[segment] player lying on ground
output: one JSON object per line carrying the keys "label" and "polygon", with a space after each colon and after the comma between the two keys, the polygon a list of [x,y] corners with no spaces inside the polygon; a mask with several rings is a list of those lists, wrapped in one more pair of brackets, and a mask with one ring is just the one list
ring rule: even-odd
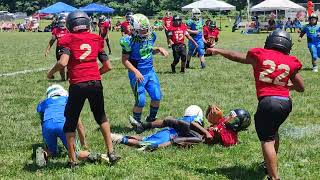
{"label": "player lying on ground", "polygon": [[[230,112],[227,116],[223,117],[222,112],[217,106],[213,105],[209,106],[206,112],[206,116],[210,124],[209,128],[203,128],[203,113],[200,107],[193,105],[188,107],[185,111],[184,117],[176,119],[172,117],[168,117],[163,120],[157,120],[153,122],[142,123],[141,127],[138,128],[142,131],[153,128],[165,128],[149,136],[144,138],[137,136],[120,136],[114,135],[114,140],[123,144],[138,146],[147,146],[147,149],[154,149],[160,147],[165,147],[172,144],[185,145],[203,142],[207,144],[220,144],[226,147],[236,145],[238,141],[238,132],[246,129],[250,124],[251,120],[250,115],[246,110],[240,109],[236,109]],[[135,123],[134,120],[130,123],[134,126],[139,126],[139,124]]]}
{"label": "player lying on ground", "polygon": [[[55,27],[52,31],[52,36],[49,42],[45,52],[45,56],[46,58],[51,48],[55,41],[57,41],[56,48],[56,59],[58,62],[62,54],[62,49],[60,41],[61,38],[68,33],[69,33],[68,29],[66,27],[66,21],[65,16],[62,16],[58,18],[57,27]],[[65,69],[62,69],[58,72],[60,72],[61,80],[64,81],[66,80],[65,71]]]}
{"label": "player lying on ground", "polygon": [[[286,120],[292,109],[292,104],[289,90],[295,90],[298,92],[304,92],[304,84],[301,75],[298,73],[302,66],[299,60],[295,57],[289,55],[292,47],[292,40],[290,36],[287,32],[280,30],[275,30],[267,37],[264,48],[254,48],[249,50],[247,54],[228,50],[211,48],[206,51],[214,55],[221,55],[229,60],[245,64],[250,64],[253,68],[256,85],[257,97],[259,101],[255,117],[255,127],[260,141],[263,154],[267,169],[269,179],[279,179],[279,176],[277,168],[277,154],[280,142],[279,137],[278,130],[281,124]],[[291,79],[292,83],[289,83]]]}
{"label": "player lying on ground", "polygon": [[[63,48],[63,53],[60,59],[52,69],[48,72],[47,77],[52,80],[53,74],[68,65],[69,83],[70,83],[69,92],[69,96],[65,111],[66,122],[63,129],[66,134],[68,147],[69,162],[70,166],[77,166],[77,159],[75,155],[75,132],[80,114],[86,99],[88,99],[92,113],[93,113],[95,120],[100,127],[110,162],[112,164],[116,163],[120,158],[114,152],[111,137],[110,123],[105,111],[104,104],[103,87],[101,81],[101,75],[111,70],[111,64],[109,59],[104,50],[104,40],[99,36],[89,32],[90,28],[90,20],[87,14],[81,11],[74,11],[67,16],[66,23],[70,33],[65,36],[61,39],[61,44]],[[100,69],[97,61],[97,57],[102,65]]]}
{"label": "player lying on ground", "polygon": [[[55,84],[47,88],[46,94],[47,98],[39,103],[37,107],[37,112],[40,114],[42,130],[42,136],[47,149],[43,150],[40,146],[36,151],[36,164],[41,167],[46,165],[49,157],[56,157],[58,153],[57,138],[61,140],[67,150],[67,144],[66,137],[63,131],[63,127],[65,122],[64,110],[68,100],[68,92],[60,85]],[[85,139],[85,132],[84,127],[80,119],[77,125],[77,129],[79,136],[80,141],[83,151],[81,151],[79,147],[76,154],[79,160],[88,160],[93,161],[101,159],[101,155],[87,151],[87,147]]]}
{"label": "player lying on ground", "polygon": [[298,41],[301,42],[303,36],[306,34],[307,38],[308,48],[311,54],[312,60],[312,68],[313,72],[318,72],[318,68],[317,63],[319,57],[320,59],[320,28],[317,24],[318,20],[318,15],[314,13],[313,13],[309,16],[308,21],[309,19],[309,24],[306,25],[302,28]]}
{"label": "player lying on ground", "polygon": [[175,67],[179,62],[179,61],[181,57],[181,71],[179,71],[183,73],[185,72],[186,62],[186,46],[184,42],[184,38],[186,37],[197,47],[199,46],[198,45],[189,34],[187,30],[187,26],[186,25],[182,23],[182,19],[180,16],[176,15],[174,16],[173,17],[173,21],[172,26],[169,27],[167,31],[168,38],[170,43],[170,47],[172,47],[174,60],[172,64],[171,65],[172,72],[174,73],[176,72]]}
{"label": "player lying on ground", "polygon": [[137,122],[141,122],[142,111],[145,105],[146,99],[146,91],[147,91],[151,99],[149,115],[146,120],[149,121],[153,121],[157,114],[160,105],[160,101],[162,97],[159,80],[153,66],[153,54],[160,54],[166,57],[168,56],[168,52],[164,48],[158,47],[154,47],[156,39],[156,33],[152,29],[149,21],[147,17],[141,14],[136,14],[131,17],[132,35],[122,37],[120,41],[122,48],[122,62],[124,66],[128,69],[128,75],[131,87],[133,91],[135,98],[135,103],[133,109],[133,117]]}

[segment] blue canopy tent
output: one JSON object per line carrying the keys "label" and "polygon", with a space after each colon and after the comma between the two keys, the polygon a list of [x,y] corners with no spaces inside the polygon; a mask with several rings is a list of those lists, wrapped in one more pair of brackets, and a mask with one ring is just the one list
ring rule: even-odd
{"label": "blue canopy tent", "polygon": [[71,12],[77,10],[77,8],[73,7],[62,2],[57,2],[59,3],[56,3],[48,7],[38,11],[40,13],[51,14],[55,14],[65,12]]}
{"label": "blue canopy tent", "polygon": [[94,3],[92,3],[84,7],[81,7],[80,10],[85,12],[88,13],[113,13],[115,10],[112,8],[102,5]]}

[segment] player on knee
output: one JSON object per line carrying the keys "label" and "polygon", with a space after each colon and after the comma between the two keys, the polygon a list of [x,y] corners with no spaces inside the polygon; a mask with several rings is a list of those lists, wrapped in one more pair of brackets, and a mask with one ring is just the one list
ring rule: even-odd
{"label": "player on knee", "polygon": [[180,16],[176,15],[174,16],[173,17],[173,21],[172,26],[168,28],[167,32],[169,39],[173,52],[173,56],[174,60],[172,64],[171,65],[172,72],[174,73],[176,72],[175,67],[179,62],[179,61],[181,57],[181,71],[179,71],[183,73],[185,72],[186,60],[186,46],[184,42],[184,38],[186,37],[196,46],[194,47],[198,47],[198,45],[188,33],[186,25],[182,23],[182,19]]}
{"label": "player on knee", "polygon": [[[37,148],[36,153],[36,164],[41,167],[46,166],[47,162],[50,157],[55,157],[58,155],[57,138],[61,140],[67,150],[67,144],[66,137],[63,131],[63,127],[65,123],[65,119],[64,112],[68,99],[68,92],[60,85],[54,84],[47,88],[46,94],[46,99],[40,102],[37,107],[37,111],[40,115],[42,131],[42,136],[46,147],[44,151],[41,147]],[[95,153],[90,153],[87,149],[87,145],[85,139],[85,132],[84,127],[80,119],[77,125],[77,129],[81,145],[82,148],[77,148],[76,156],[81,160],[87,160],[87,159],[91,161],[98,160],[100,156]],[[85,150],[79,150],[83,148]]]}
{"label": "player on knee", "polygon": [[[120,43],[122,47],[122,62],[124,66],[128,69],[128,75],[132,89],[134,93],[135,98],[135,102],[133,110],[133,117],[136,121],[141,122],[141,116],[144,105],[145,107],[146,95],[146,91],[147,91],[151,99],[149,115],[146,120],[149,121],[153,121],[156,117],[159,107],[162,94],[161,92],[160,85],[157,75],[154,70],[153,63],[153,54],[160,54],[166,57],[168,56],[168,52],[164,48],[158,47],[154,47],[156,39],[156,33],[152,31],[149,21],[147,17],[141,14],[136,14],[132,16],[131,24],[133,31],[132,35],[121,38]],[[134,129],[138,130],[138,126]]]}
{"label": "player on knee", "polygon": [[203,30],[204,22],[202,18],[201,17],[201,12],[199,9],[195,8],[196,9],[192,9],[192,19],[191,19],[187,21],[188,31],[191,36],[196,42],[198,45],[199,46],[195,46],[192,41],[189,41],[188,46],[188,52],[187,59],[186,68],[190,68],[190,63],[191,57],[197,54],[200,60],[202,70],[203,69],[205,68],[205,60],[204,56],[205,52],[204,49]]}
{"label": "player on knee", "polygon": [[104,40],[105,38],[106,44],[107,46],[109,51],[109,55],[112,54],[110,43],[109,28],[110,30],[111,24],[110,20],[109,20],[103,15],[99,17],[99,21],[98,25],[99,29],[99,34]]}
{"label": "player on knee", "polygon": [[[69,96],[65,111],[66,122],[63,129],[66,134],[68,146],[68,155],[70,164],[77,164],[77,159],[75,155],[75,146],[74,142],[75,136],[75,131],[79,116],[83,107],[85,100],[88,99],[90,107],[96,121],[99,125],[102,133],[107,150],[109,159],[111,164],[116,163],[120,158],[114,152],[111,137],[111,133],[109,121],[105,112],[104,105],[103,87],[101,81],[101,75],[111,70],[111,64],[109,59],[104,50],[104,40],[99,36],[89,32],[90,26],[90,21],[88,15],[81,11],[74,11],[67,16],[67,27],[71,33],[65,36],[61,40],[61,44],[63,48],[63,53],[58,63],[48,72],[47,76],[50,80],[55,72],[67,66],[70,79]],[[97,58],[101,61],[102,67],[98,68]]]}
{"label": "player on knee", "polygon": [[[208,25],[203,27],[204,38],[205,50],[209,48],[213,48],[215,46],[219,39],[219,30],[216,26],[216,22],[212,21],[210,21]],[[206,53],[205,55],[207,55]]]}
{"label": "player on knee", "polygon": [[[68,33],[69,33],[68,29],[66,27],[66,20],[64,16],[60,16],[58,19],[57,24],[58,22],[57,27],[55,27],[52,31],[52,36],[49,42],[45,52],[45,56],[46,58],[51,48],[55,41],[57,41],[56,48],[56,60],[59,61],[60,57],[62,53],[62,51],[61,53],[62,48],[60,44],[60,39]],[[62,69],[58,72],[60,72],[61,80],[64,81],[66,80],[65,71],[65,69]]]}
{"label": "player on knee", "polygon": [[302,28],[298,41],[301,42],[303,36],[306,34],[307,38],[308,47],[311,54],[312,60],[312,71],[314,72],[318,72],[318,68],[317,63],[319,57],[320,59],[320,33],[320,28],[317,24],[318,18],[317,14],[313,13],[309,16],[308,21],[309,19],[309,24],[306,25]]}
{"label": "player on knee", "polygon": [[281,124],[286,120],[292,109],[292,104],[289,91],[294,89],[298,92],[304,92],[304,84],[299,71],[302,67],[301,62],[295,57],[289,55],[292,47],[292,40],[289,34],[282,30],[275,30],[267,37],[264,48],[254,48],[249,50],[247,54],[228,50],[209,48],[207,52],[215,55],[219,54],[232,61],[252,65],[256,84],[257,97],[259,101],[256,114],[255,115],[255,127],[260,141],[264,159],[266,163],[269,179],[279,179],[277,164],[277,155],[280,141],[279,138],[278,130]]}

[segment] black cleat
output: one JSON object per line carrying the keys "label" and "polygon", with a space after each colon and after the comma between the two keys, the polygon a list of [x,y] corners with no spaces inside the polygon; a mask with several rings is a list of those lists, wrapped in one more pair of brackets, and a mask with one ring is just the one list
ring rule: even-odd
{"label": "black cleat", "polygon": [[121,158],[122,157],[118,156],[113,152],[112,153],[108,153],[108,156],[110,164],[113,165],[117,163]]}
{"label": "black cleat", "polygon": [[174,65],[172,63],[171,66],[172,73],[176,73],[176,70]]}

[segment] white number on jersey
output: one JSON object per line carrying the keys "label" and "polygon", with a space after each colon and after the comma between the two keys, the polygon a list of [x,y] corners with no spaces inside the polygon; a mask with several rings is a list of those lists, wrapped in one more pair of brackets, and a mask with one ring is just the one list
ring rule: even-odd
{"label": "white number on jersey", "polygon": [[[289,66],[285,64],[280,64],[277,68],[276,65],[273,60],[265,60],[264,62],[263,60],[263,65],[267,65],[271,66],[267,69],[261,72],[260,73],[259,80],[263,82],[270,83],[272,83],[276,85],[285,86],[286,84],[285,82],[281,81],[281,80],[285,78],[289,75],[290,69],[290,67]],[[276,70],[284,70],[284,72],[276,77],[275,79],[270,79],[272,78],[267,77],[267,75],[271,74]]]}

